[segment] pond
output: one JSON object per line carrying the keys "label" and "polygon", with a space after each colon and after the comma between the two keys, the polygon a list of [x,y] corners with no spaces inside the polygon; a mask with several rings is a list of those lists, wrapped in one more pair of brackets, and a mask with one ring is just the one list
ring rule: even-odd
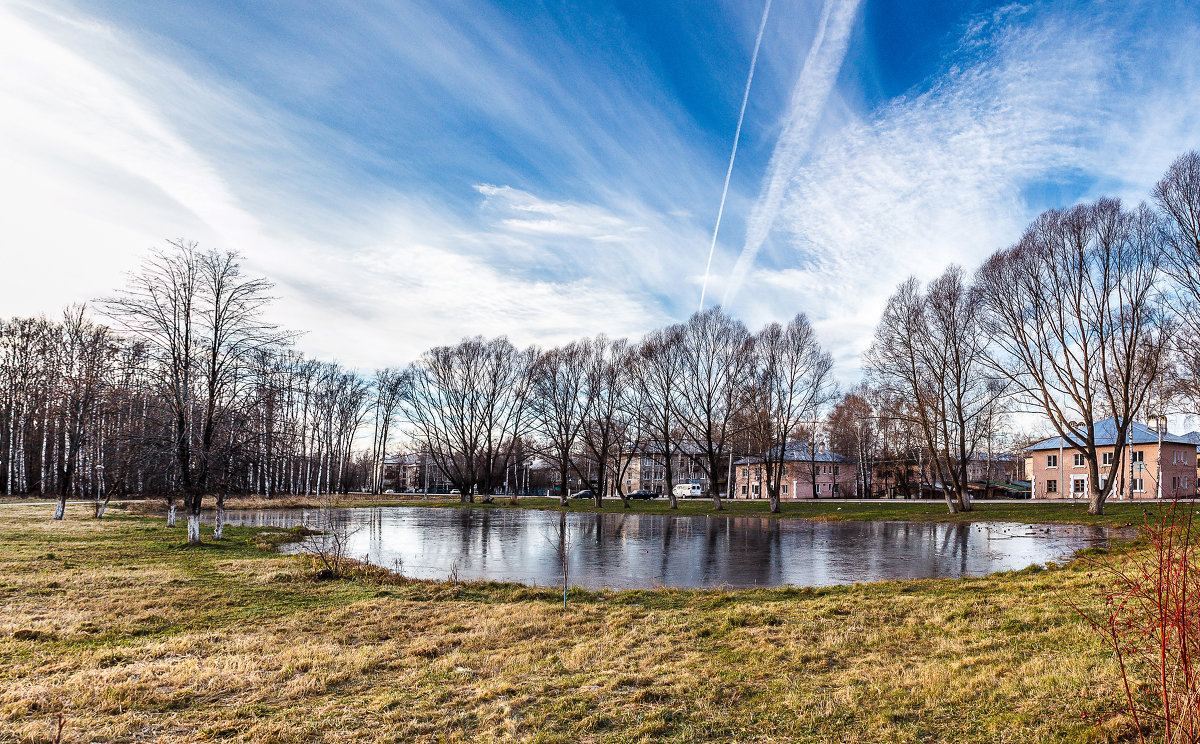
{"label": "pond", "polygon": [[[734,588],[833,585],[887,580],[976,576],[1067,559],[1078,550],[1131,534],[1094,526],[995,522],[958,523],[819,521],[746,517],[571,512],[524,509],[479,509],[431,507],[331,508],[329,520],[347,533],[348,554],[413,578],[508,581],[540,586],[562,584],[561,554],[566,553],[570,585],[588,588]],[[247,526],[320,526],[320,512],[310,509],[228,511],[228,524]],[[292,544],[284,550],[302,553],[306,544]]]}

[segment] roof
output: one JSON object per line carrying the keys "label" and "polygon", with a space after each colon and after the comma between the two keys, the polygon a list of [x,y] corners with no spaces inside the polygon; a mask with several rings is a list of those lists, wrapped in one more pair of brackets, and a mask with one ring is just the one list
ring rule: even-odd
{"label": "roof", "polygon": [[[814,458],[807,443],[792,440],[787,443],[783,458],[783,462],[809,462],[842,463],[849,462],[848,458],[824,449],[818,449]],[[744,465],[758,463],[763,461],[762,456],[753,456],[744,459],[735,461],[735,465]]]}
{"label": "roof", "polygon": [[[1159,437],[1158,432],[1143,424],[1135,421],[1130,424],[1127,436],[1127,444],[1157,444]],[[1117,420],[1111,417],[1094,423],[1097,446],[1114,446],[1117,434]],[[1028,451],[1050,450],[1062,448],[1073,449],[1072,445],[1061,437],[1053,437],[1029,446]],[[1188,439],[1188,435],[1178,435],[1162,432],[1162,443],[1185,444],[1195,444],[1195,441]]]}
{"label": "roof", "polygon": [[[626,446],[626,452],[635,453],[646,455],[662,454],[664,449],[663,440],[646,440]],[[673,453],[694,456],[704,454],[704,448],[699,442],[689,439],[681,439],[672,442],[671,446]]]}

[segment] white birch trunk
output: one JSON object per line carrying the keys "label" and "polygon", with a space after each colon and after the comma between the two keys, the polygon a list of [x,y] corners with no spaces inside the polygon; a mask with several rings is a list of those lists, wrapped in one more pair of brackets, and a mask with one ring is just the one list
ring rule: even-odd
{"label": "white birch trunk", "polygon": [[223,528],[225,520],[225,510],[223,506],[217,506],[214,534],[214,539],[219,540],[223,540]]}
{"label": "white birch trunk", "polygon": [[188,544],[196,544],[200,543],[200,519],[198,515],[188,513],[187,520]]}
{"label": "white birch trunk", "polygon": [[65,510],[65,498],[60,498],[57,503],[54,515],[54,520],[61,520],[64,518]]}
{"label": "white birch trunk", "polygon": [[40,495],[44,496],[46,492],[46,482],[48,478],[47,461],[47,455],[49,423],[49,403],[47,402],[44,409],[42,435],[41,458],[39,487]]}
{"label": "white birch trunk", "polygon": [[176,517],[177,509],[175,504],[170,504],[168,509],[167,522],[167,527],[176,527]]}

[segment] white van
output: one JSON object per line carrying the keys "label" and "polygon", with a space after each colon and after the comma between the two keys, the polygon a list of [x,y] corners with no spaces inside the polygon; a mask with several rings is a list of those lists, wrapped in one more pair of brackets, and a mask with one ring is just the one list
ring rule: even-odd
{"label": "white van", "polygon": [[682,483],[674,486],[672,493],[675,497],[690,498],[695,498],[703,495],[702,487],[698,484]]}

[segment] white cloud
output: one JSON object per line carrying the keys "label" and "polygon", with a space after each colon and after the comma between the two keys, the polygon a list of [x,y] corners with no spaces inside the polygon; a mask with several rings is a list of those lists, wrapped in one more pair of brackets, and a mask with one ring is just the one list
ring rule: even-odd
{"label": "white cloud", "polygon": [[[908,274],[929,280],[953,262],[972,270],[989,253],[1014,242],[1040,205],[1030,194],[1039,187],[1077,182],[1086,199],[1106,192],[1141,199],[1176,154],[1196,146],[1193,112],[1200,110],[1200,74],[1193,68],[1197,29],[1182,25],[1150,40],[1138,38],[1139,30],[1112,31],[1112,20],[1101,15],[1088,21],[1010,8],[968,34],[952,66],[928,87],[817,137],[810,156],[778,176],[786,182],[776,226],[784,244],[748,276],[735,308],[746,317],[761,317],[791,306],[806,309],[837,356],[843,379],[852,380],[886,299]],[[1157,84],[1132,85],[1123,72],[1146,63]]]}
{"label": "white cloud", "polygon": [[[112,29],[0,5],[0,198],[6,206],[6,231],[0,285],[0,315],[32,314],[111,293],[150,247],[175,236],[198,240],[202,246],[240,249],[250,269],[278,282],[272,317],[287,328],[307,331],[298,344],[309,353],[365,367],[404,363],[430,346],[473,334],[508,335],[517,343],[555,343],[587,333],[637,334],[663,319],[656,302],[644,295],[642,278],[655,272],[621,272],[620,264],[652,239],[666,245],[671,221],[633,203],[615,210],[587,203],[550,201],[508,186],[483,186],[478,220],[466,219],[426,200],[382,188],[347,195],[337,179],[295,204],[283,184],[272,184],[262,169],[315,168],[295,175],[316,183],[321,167],[286,132],[291,123],[244,94],[200,82],[164,60],[152,58]],[[573,267],[571,272],[552,271],[554,261]],[[302,166],[286,166],[279,159],[291,158]]]}
{"label": "white cloud", "polygon": [[727,304],[736,294],[779,215],[789,182],[809,151],[811,141],[827,102],[832,93],[847,50],[861,0],[825,0],[824,7],[812,42],[793,90],[791,103],[786,125],[777,142],[769,164],[765,185],[749,216],[745,244],[724,287],[723,304]]}

